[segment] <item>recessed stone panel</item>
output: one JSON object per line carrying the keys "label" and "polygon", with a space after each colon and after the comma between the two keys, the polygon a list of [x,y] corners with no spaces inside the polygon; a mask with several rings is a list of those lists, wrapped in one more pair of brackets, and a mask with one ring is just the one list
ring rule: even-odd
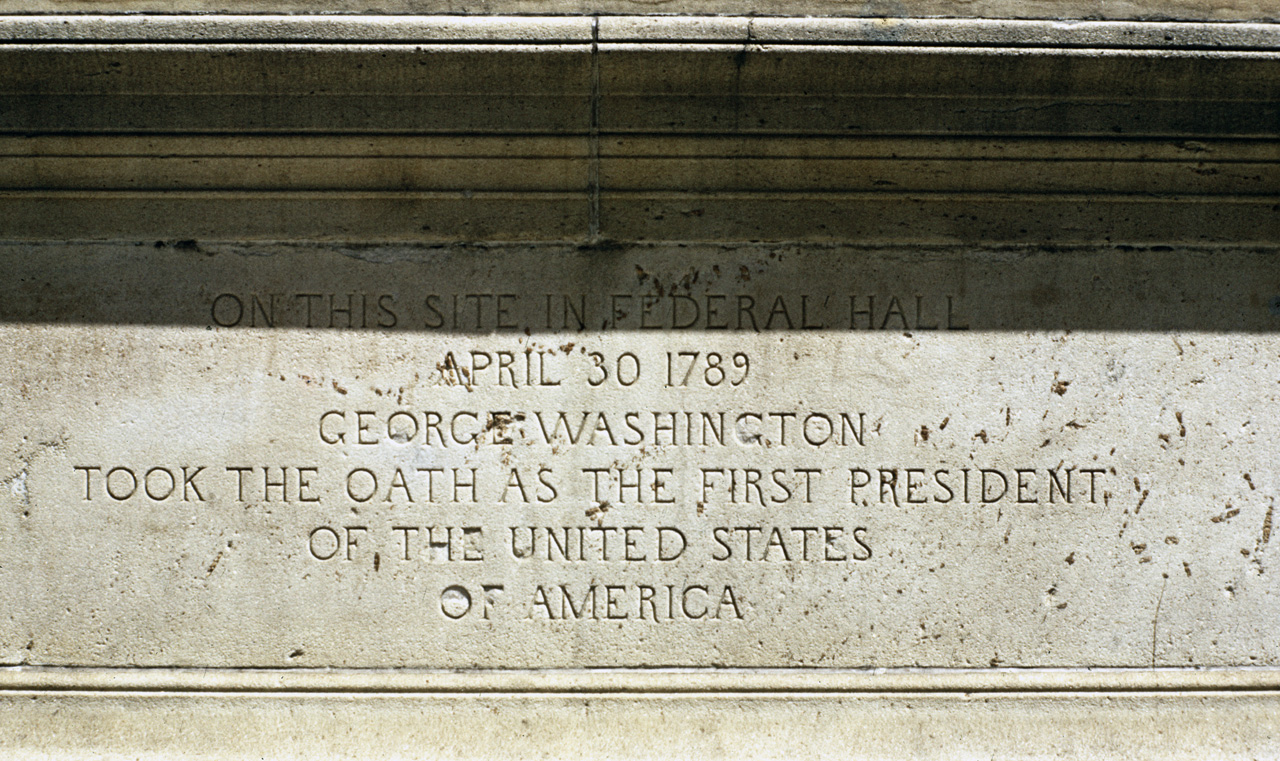
{"label": "recessed stone panel", "polygon": [[1272,251],[882,249],[744,246],[408,248],[258,247],[150,240],[131,244],[5,247],[0,498],[0,657],[9,664],[69,666],[534,668],[555,667],[1072,667],[1275,666],[1274,520],[1279,285]]}

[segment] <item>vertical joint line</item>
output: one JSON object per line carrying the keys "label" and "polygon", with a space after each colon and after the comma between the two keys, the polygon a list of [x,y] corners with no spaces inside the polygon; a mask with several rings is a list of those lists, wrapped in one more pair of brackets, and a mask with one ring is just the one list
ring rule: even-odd
{"label": "vertical joint line", "polygon": [[588,199],[589,205],[588,236],[589,242],[597,242],[600,238],[600,178],[599,155],[599,108],[600,86],[599,45],[599,16],[593,14],[590,73],[590,106],[588,144]]}

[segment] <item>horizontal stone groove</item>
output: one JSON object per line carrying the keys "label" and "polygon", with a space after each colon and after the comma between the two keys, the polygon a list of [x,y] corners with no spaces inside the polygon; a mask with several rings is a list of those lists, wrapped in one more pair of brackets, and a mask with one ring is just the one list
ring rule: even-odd
{"label": "horizontal stone groove", "polygon": [[282,692],[351,693],[464,693],[487,694],[571,693],[662,694],[694,693],[881,694],[1068,693],[1212,693],[1229,692],[1280,693],[1280,670],[1265,668],[1202,669],[1029,669],[937,670],[887,669],[865,670],[807,669],[579,669],[446,671],[403,669],[228,669],[19,667],[0,668],[0,692],[27,691],[92,692],[167,692],[278,693]]}
{"label": "horizontal stone groove", "polygon": [[[895,41],[874,44],[842,40],[827,41],[676,40],[618,40],[598,43],[598,52],[691,53],[726,52],[734,54],[786,53],[790,54],[854,52],[864,55],[899,55],[978,54],[995,58],[1010,57],[1068,56],[1109,59],[1202,61],[1207,60],[1275,61],[1280,43],[1256,47],[1134,47],[948,43],[932,45]],[[356,53],[407,50],[426,52],[536,53],[548,51],[590,53],[590,42],[547,40],[335,41],[289,40],[269,41],[224,39],[199,42],[188,40],[125,41],[9,40],[0,37],[0,51],[9,52],[33,48],[50,53],[91,52],[214,52],[261,51],[294,52],[335,51]]]}
{"label": "horizontal stone groove", "polygon": [[[997,140],[960,137],[933,140],[908,137],[838,138],[803,135],[738,136],[637,133],[611,137],[600,145],[602,155],[658,158],[693,157],[769,158],[773,157],[870,159],[877,158],[1008,161],[1033,160],[1077,161],[1178,162],[1194,159],[1223,163],[1280,162],[1280,151],[1273,141],[1215,141],[1104,139],[1099,140],[1026,138]],[[499,136],[449,135],[387,135],[374,133],[343,135],[146,134],[110,135],[54,135],[23,137],[0,135],[0,157],[280,157],[303,158],[349,157],[404,158],[428,156],[451,157],[573,157],[585,153],[586,137],[515,133]]]}
{"label": "horizontal stone groove", "polygon": [[[1160,207],[1170,204],[1191,207],[1206,204],[1248,207],[1262,203],[1280,205],[1280,193],[1243,194],[1118,193],[1108,194],[1091,191],[1040,193],[1011,193],[1003,191],[895,191],[889,192],[804,190],[792,191],[773,190],[756,192],[739,190],[696,193],[677,191],[602,191],[602,201],[624,203],[645,200],[668,203],[730,201],[765,203],[773,201],[898,203],[963,202],[1007,203],[1031,206],[1039,204],[1096,202],[1099,208],[1114,204]],[[307,189],[292,191],[243,189],[181,190],[159,194],[149,190],[97,190],[32,188],[25,190],[0,189],[0,202],[42,199],[73,201],[136,201],[162,205],[166,202],[240,200],[252,203],[266,201],[322,202],[343,200],[428,202],[433,201],[575,201],[583,199],[584,194],[549,191],[491,191],[313,190]]]}
{"label": "horizontal stone groove", "polygon": [[[1280,197],[1231,195],[1187,197],[1068,195],[869,193],[652,194],[601,192],[599,238],[618,241],[779,241],[945,244],[979,241],[993,245],[1026,243],[1083,244],[1265,244],[1280,238]],[[34,240],[105,240],[174,239],[262,241],[297,240],[395,242],[504,241],[591,241],[586,193],[339,192],[156,192],[26,191],[0,193],[5,214],[0,224],[0,238]]]}
{"label": "horizontal stone groove", "polygon": [[[1280,192],[1280,156],[1271,143],[1236,141],[1211,144],[1163,141],[1041,141],[777,138],[635,138],[603,134],[599,154],[599,184],[602,192],[737,194],[816,192],[1064,194],[1085,193],[1101,196],[1152,194],[1180,196],[1271,195]],[[0,137],[0,189],[9,191],[296,192],[588,192],[589,149],[586,137],[408,137],[360,136],[158,137]]]}
{"label": "horizontal stone groove", "polygon": [[1280,25],[1264,23],[1190,23],[1151,21],[1060,21],[972,19],[826,18],[722,16],[521,16],[293,15],[222,15],[197,17],[173,14],[133,15],[88,14],[0,16],[0,42],[75,43],[176,42],[189,45],[230,43],[265,44],[300,42],[323,44],[374,43],[451,44],[519,43],[554,44],[592,41],[592,19],[598,19],[598,42],[684,43],[713,42],[764,45],[834,45],[981,46],[1246,51],[1272,51],[1280,46]]}

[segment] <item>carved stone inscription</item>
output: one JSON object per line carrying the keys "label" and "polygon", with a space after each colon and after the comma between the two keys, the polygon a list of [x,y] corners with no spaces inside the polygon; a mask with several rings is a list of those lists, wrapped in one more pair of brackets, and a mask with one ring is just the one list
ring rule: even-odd
{"label": "carved stone inscription", "polygon": [[[992,263],[934,254],[876,258],[873,278],[855,277],[870,255],[817,250],[793,266],[774,250],[719,252],[717,257],[657,249],[552,255],[520,250],[478,260],[464,252],[276,252],[148,250],[145,257],[107,247],[85,254],[89,272],[118,271],[117,283],[75,320],[57,301],[89,283],[31,285],[6,306],[0,578],[0,655],[6,663],[219,666],[1125,666],[1276,664],[1273,524],[1279,368],[1265,256],[1218,264],[1186,252],[1156,254],[1200,275],[1225,265],[1251,285],[1210,304],[1219,280],[1155,274],[1134,288],[1168,298],[1154,303],[1112,289],[1104,258],[1084,259],[1079,273],[1054,262],[1053,287],[1006,288]],[[1146,308],[1151,325],[1097,320]],[[14,276],[36,281],[35,265],[13,263]],[[169,276],[175,256],[196,274]]]}

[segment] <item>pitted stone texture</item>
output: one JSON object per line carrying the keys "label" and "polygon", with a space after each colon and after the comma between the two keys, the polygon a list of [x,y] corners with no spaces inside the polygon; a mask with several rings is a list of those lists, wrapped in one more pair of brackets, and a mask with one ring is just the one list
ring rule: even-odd
{"label": "pitted stone texture", "polygon": [[778,247],[447,250],[225,247],[191,244],[11,247],[6,252],[1,527],[0,646],[8,664],[229,667],[1052,667],[1275,666],[1280,658],[1272,633],[1280,605],[1272,584],[1277,375],[1273,252],[879,250]]}

